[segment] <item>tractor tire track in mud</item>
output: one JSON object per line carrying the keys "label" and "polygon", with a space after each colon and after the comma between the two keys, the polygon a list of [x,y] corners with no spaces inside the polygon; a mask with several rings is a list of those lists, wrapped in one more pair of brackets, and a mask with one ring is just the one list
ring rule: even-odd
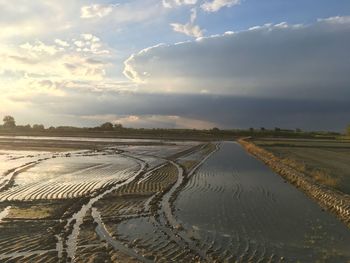
{"label": "tractor tire track in mud", "polygon": [[[188,252],[188,253],[193,255],[193,260],[206,260],[206,251],[201,250],[189,236],[183,230],[181,224],[179,224],[174,215],[174,203],[179,193],[187,183],[190,176],[215,152],[219,149],[219,145],[217,144],[214,150],[202,158],[194,168],[186,175],[184,167],[177,162],[170,159],[165,159],[167,162],[176,167],[177,171],[177,181],[166,191],[159,195],[159,193],[151,197],[147,202],[147,209],[150,203],[158,207],[156,214],[152,214],[151,221],[165,234],[173,241],[177,243],[180,247]],[[197,147],[192,151],[186,152],[186,156],[192,153],[199,149]]]}
{"label": "tractor tire track in mud", "polygon": [[75,253],[77,248],[77,239],[79,234],[80,226],[83,222],[84,217],[86,214],[92,207],[95,203],[106,195],[114,191],[123,186],[128,184],[133,181],[143,173],[144,173],[147,167],[147,164],[138,158],[123,153],[122,155],[126,157],[131,158],[137,161],[140,166],[139,170],[131,177],[123,182],[117,184],[109,188],[110,189],[103,190],[97,195],[89,200],[87,204],[84,204],[79,211],[74,214],[67,222],[65,229],[69,231],[69,234],[66,239],[64,238],[59,238],[57,243],[63,242],[63,244],[57,244],[57,248],[62,248],[62,251],[58,251],[59,258],[62,260],[65,260],[69,262],[74,262]]}

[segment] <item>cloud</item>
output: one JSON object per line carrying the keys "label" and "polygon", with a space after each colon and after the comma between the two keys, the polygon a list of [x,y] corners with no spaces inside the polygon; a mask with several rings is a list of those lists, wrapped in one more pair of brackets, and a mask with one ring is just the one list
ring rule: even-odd
{"label": "cloud", "polygon": [[106,16],[110,14],[117,5],[113,5],[91,4],[93,5],[89,5],[81,7],[81,15],[80,17],[85,19],[94,18],[101,18]]}
{"label": "cloud", "polygon": [[199,26],[194,24],[195,21],[197,17],[197,13],[195,8],[194,7],[191,11],[190,21],[189,22],[185,24],[173,23],[170,24],[175,32],[183,33],[184,34],[193,37],[198,38],[203,36],[203,31]]}
{"label": "cloud", "polygon": [[125,1],[119,4],[95,4],[82,6],[80,10],[80,18],[82,18],[85,25],[97,25],[104,28],[104,30],[109,29],[115,31],[117,26],[119,27],[125,24],[131,24],[144,21],[150,20],[154,20],[155,16],[160,16],[164,12],[162,4],[159,0],[135,0],[131,1]]}
{"label": "cloud", "polygon": [[[0,44],[0,91],[2,95],[0,101],[1,105],[13,105],[14,98],[18,109],[32,101],[34,97],[41,96],[45,96],[48,101],[53,97],[67,97],[70,89],[80,89],[83,94],[83,88],[93,90],[103,90],[103,88],[117,90],[119,85],[107,77],[107,71],[111,66],[110,59],[114,57],[109,51],[108,47],[97,37],[89,33],[79,35],[77,38],[64,40],[56,38],[54,41],[40,41],[42,40],[29,41],[16,45],[4,44]],[[122,85],[121,89],[131,88],[134,85]],[[77,41],[81,42],[80,48],[75,45]],[[8,108],[13,109],[14,105]],[[106,83],[108,80],[111,84]],[[22,114],[26,114],[25,110]]]}
{"label": "cloud", "polygon": [[150,91],[165,91],[183,93],[199,93],[204,90],[212,94],[227,94],[243,96],[276,97],[308,97],[317,98],[350,96],[349,84],[350,80],[350,54],[348,50],[350,43],[350,24],[344,16],[316,22],[311,25],[289,25],[285,23],[274,25],[270,24],[235,33],[230,32],[220,36],[201,38],[195,41],[174,45],[159,45],[132,55],[125,63],[125,75],[130,79],[139,83],[143,83],[143,89]]}
{"label": "cloud", "polygon": [[60,46],[64,47],[68,47],[71,45],[67,44],[69,43],[60,39],[55,39],[55,43]]}
{"label": "cloud", "polygon": [[[87,89],[80,90],[76,87],[64,89],[66,96],[49,96],[45,93],[32,95],[28,101],[28,97],[19,93],[17,97],[12,96],[5,105],[17,104],[13,113],[19,112],[22,104],[27,105],[22,111],[21,119],[16,118],[21,123],[31,122],[35,116],[39,116],[46,126],[57,125],[79,124],[85,126],[98,125],[106,121],[120,122],[129,127],[156,127],[181,128],[185,127],[192,128],[211,128],[215,126],[223,128],[247,128],[251,127],[258,128],[262,127],[269,128],[280,127],[293,129],[298,128],[313,130],[329,130],[342,131],[346,126],[347,117],[350,113],[349,105],[350,101],[349,97],[345,97],[341,100],[324,99],[319,102],[313,98],[305,99],[275,99],[214,95],[206,94],[202,95],[146,93],[110,91],[99,91]],[[65,85],[59,82],[52,85]],[[47,83],[48,87],[54,88],[51,84]]]}
{"label": "cloud", "polygon": [[182,24],[176,23],[172,23],[171,25],[173,30],[176,32],[182,33],[189,36],[197,38],[203,36],[203,32],[199,26],[198,25],[194,25],[190,23]]}
{"label": "cloud", "polygon": [[318,19],[318,22],[323,22],[337,24],[349,24],[350,22],[350,16],[342,16],[344,17],[338,16],[334,16],[336,17],[331,17],[323,19]]}
{"label": "cloud", "polygon": [[94,54],[95,55],[108,54],[111,52],[103,47],[103,45],[101,41],[98,37],[88,33],[83,33],[85,34],[81,34],[79,38],[75,39],[72,40],[75,47],[76,51],[81,52]]}
{"label": "cloud", "polygon": [[33,36],[38,37],[55,32],[61,32],[70,27],[74,17],[70,15],[75,12],[77,1],[50,1],[40,0],[32,1],[20,0],[12,1],[0,0],[0,8],[1,12],[0,23],[1,30],[0,31],[0,39],[6,40],[11,39],[17,39],[33,37]]}
{"label": "cloud", "polygon": [[28,43],[28,42],[21,45],[20,44],[20,48],[26,50],[32,54],[34,53],[35,54],[39,53],[42,54],[55,55],[58,51],[57,47],[54,45],[48,45],[38,40],[37,40],[33,43],[35,44]]}
{"label": "cloud", "polygon": [[98,1],[95,5],[82,0],[71,1],[67,0],[54,1],[40,0],[31,1],[23,0],[13,0],[15,1],[0,0],[0,8],[1,12],[0,21],[0,38],[2,42],[12,40],[16,42],[23,39],[26,41],[32,41],[36,39],[48,40],[80,33],[88,30],[94,32],[101,32],[101,27],[103,32],[107,32],[114,31],[126,24],[131,24],[142,21],[154,20],[155,15],[161,15],[164,9],[160,0],[141,0],[125,1],[120,4],[103,4]]}
{"label": "cloud", "polygon": [[98,122],[108,121],[114,123],[121,123],[124,127],[139,128],[166,128],[189,129],[195,128],[200,129],[209,129],[215,127],[216,125],[215,123],[207,121],[172,115],[137,115],[124,115],[120,116],[111,114],[107,114],[103,115],[86,115],[79,118],[87,120],[92,120]]}
{"label": "cloud", "polygon": [[214,0],[210,2],[208,2],[208,1],[202,4],[201,7],[204,11],[209,12],[216,12],[220,10],[221,8],[225,7],[229,7],[240,4],[241,2],[241,0]]}
{"label": "cloud", "polygon": [[163,0],[162,2],[164,7],[169,8],[170,8],[183,5],[195,5],[197,2],[197,0]]}

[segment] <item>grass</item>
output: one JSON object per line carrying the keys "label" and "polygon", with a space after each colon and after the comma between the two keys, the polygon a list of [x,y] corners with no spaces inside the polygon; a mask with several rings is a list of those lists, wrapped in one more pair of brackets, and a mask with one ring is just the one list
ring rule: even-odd
{"label": "grass", "polygon": [[277,156],[287,165],[315,179],[319,183],[333,188],[348,194],[350,194],[350,143],[346,140],[314,140],[310,139],[306,140],[272,139],[254,140],[254,143]]}
{"label": "grass", "polygon": [[316,170],[312,172],[311,171],[311,176],[314,178],[320,183],[334,188],[338,188],[340,183],[340,179],[339,178],[335,178],[331,176],[327,173],[321,170]]}
{"label": "grass", "polygon": [[16,207],[11,207],[11,208],[8,215],[7,214],[7,218],[16,219],[45,219],[51,217],[54,211],[53,208],[46,206],[47,207],[42,206],[24,207],[18,207],[14,206]]}

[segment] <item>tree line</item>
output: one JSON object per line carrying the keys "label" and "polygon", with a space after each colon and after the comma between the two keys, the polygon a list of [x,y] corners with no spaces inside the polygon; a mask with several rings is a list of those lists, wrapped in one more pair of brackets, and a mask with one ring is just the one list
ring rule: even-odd
{"label": "tree line", "polygon": [[120,123],[113,124],[110,122],[106,122],[98,126],[90,128],[82,128],[70,126],[61,126],[55,127],[51,126],[47,128],[42,124],[38,124],[30,125],[31,124],[23,125],[16,125],[15,117],[8,115],[3,117],[3,125],[0,125],[0,128],[7,130],[25,130],[46,131],[44,130],[53,131],[55,130],[60,131],[67,131],[84,130],[86,129],[95,130],[107,131],[120,130],[124,128]]}
{"label": "tree line", "polygon": [[[155,128],[149,129],[141,128],[137,129],[124,127],[119,123],[106,122],[96,127],[87,127],[61,126],[55,127],[51,126],[47,128],[42,124],[26,125],[16,125],[15,117],[8,115],[3,118],[3,125],[0,125],[0,131],[9,132],[17,132],[21,133],[30,132],[41,132],[62,133],[79,133],[103,132],[112,134],[117,133],[121,135],[153,135],[166,136],[170,135],[179,136],[192,136],[203,137],[214,136],[218,137],[239,136],[260,136],[295,137],[313,137],[318,136],[329,137],[341,135],[340,133],[332,132],[306,132],[299,128],[293,129],[286,129],[278,128],[268,129],[264,127],[256,128],[222,130],[216,127],[207,130],[187,129],[173,129]],[[350,136],[350,124],[346,130],[347,135]]]}

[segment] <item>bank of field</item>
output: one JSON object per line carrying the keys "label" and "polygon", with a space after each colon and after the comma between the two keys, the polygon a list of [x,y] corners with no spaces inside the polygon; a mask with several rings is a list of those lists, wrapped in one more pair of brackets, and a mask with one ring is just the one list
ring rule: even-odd
{"label": "bank of field", "polygon": [[286,162],[298,170],[301,171],[317,180],[318,182],[332,187],[345,193],[350,194],[350,140],[327,140],[305,139],[301,140],[291,139],[284,139],[271,138],[267,139],[258,139],[254,140],[254,143],[263,148],[271,152],[275,155],[281,158]]}

